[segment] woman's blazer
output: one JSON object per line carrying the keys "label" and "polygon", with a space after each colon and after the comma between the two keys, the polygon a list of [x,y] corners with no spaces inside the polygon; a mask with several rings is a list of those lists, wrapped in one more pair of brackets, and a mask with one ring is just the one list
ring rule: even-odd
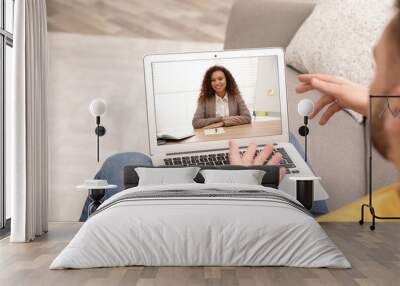
{"label": "woman's blazer", "polygon": [[232,126],[244,124],[247,124],[251,122],[251,116],[249,111],[243,99],[240,95],[234,96],[228,94],[229,116],[238,116],[237,118],[225,119],[216,116],[216,102],[215,95],[209,97],[203,102],[198,102],[198,106],[193,118],[192,123],[194,129],[201,128],[211,124],[223,121],[224,126]]}

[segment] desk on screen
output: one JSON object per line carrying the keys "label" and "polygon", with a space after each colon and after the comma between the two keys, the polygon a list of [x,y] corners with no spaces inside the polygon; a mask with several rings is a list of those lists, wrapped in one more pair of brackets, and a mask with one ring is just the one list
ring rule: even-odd
{"label": "desk on screen", "polygon": [[277,120],[258,121],[248,124],[227,127],[223,127],[225,132],[221,134],[204,135],[204,128],[198,129],[194,129],[195,135],[189,138],[183,140],[177,141],[169,141],[165,144],[199,143],[198,142],[225,140],[239,138],[246,138],[268,136],[282,134],[281,119],[275,119]]}

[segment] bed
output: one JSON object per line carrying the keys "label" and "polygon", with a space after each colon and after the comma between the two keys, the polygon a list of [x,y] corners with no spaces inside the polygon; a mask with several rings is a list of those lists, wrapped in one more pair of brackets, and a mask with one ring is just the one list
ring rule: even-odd
{"label": "bed", "polygon": [[[138,265],[151,266],[276,266],[350,268],[350,264],[343,254],[330,239],[313,217],[296,199],[270,186],[263,180],[266,185],[188,183],[163,185],[137,186],[137,177],[132,170],[136,167],[128,166],[125,170],[125,183],[128,188],[106,200],[81,228],[72,240],[50,265],[50,269],[112,267]],[[269,174],[269,183],[277,178]]]}

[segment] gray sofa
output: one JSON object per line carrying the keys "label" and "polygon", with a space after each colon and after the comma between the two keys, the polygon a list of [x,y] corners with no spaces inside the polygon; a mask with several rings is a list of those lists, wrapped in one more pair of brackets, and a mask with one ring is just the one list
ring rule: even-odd
{"label": "gray sofa", "polygon": [[[358,124],[347,112],[340,112],[331,119],[326,126],[319,126],[318,119],[312,120],[310,124],[309,151],[309,159],[313,168],[317,175],[322,177],[322,182],[329,194],[330,198],[327,203],[331,211],[353,201],[366,193],[366,157],[366,129],[364,124]],[[225,44],[225,49],[257,48],[262,47],[286,47],[298,29],[314,8],[315,1],[309,0],[237,0],[232,8],[226,33]],[[303,143],[302,137],[298,136],[297,130],[303,121],[297,112],[297,102],[303,98],[309,98],[315,101],[322,95],[317,92],[311,92],[304,96],[296,94],[294,90],[298,82],[297,78],[298,73],[288,66],[286,72],[287,80],[289,127],[298,140]],[[393,166],[375,154],[373,158],[373,188],[375,189],[395,181],[397,176]]]}

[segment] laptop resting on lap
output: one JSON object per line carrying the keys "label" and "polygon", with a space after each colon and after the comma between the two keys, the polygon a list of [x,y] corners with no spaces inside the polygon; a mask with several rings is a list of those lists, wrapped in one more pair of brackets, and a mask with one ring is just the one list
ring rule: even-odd
{"label": "laptop resting on lap", "polygon": [[[278,188],[296,197],[295,181],[290,177],[311,177],[315,175],[294,147],[289,141],[287,97],[286,91],[284,53],[280,48],[257,49],[171,54],[148,55],[144,57],[144,62],[150,153],[154,165],[187,166],[210,165],[229,165],[228,144],[230,139],[234,139],[241,148],[242,154],[250,143],[257,143],[259,152],[267,144],[274,144],[274,151],[282,154],[281,166],[286,168],[287,173]],[[326,200],[328,195],[319,181],[315,181],[314,201]]]}

